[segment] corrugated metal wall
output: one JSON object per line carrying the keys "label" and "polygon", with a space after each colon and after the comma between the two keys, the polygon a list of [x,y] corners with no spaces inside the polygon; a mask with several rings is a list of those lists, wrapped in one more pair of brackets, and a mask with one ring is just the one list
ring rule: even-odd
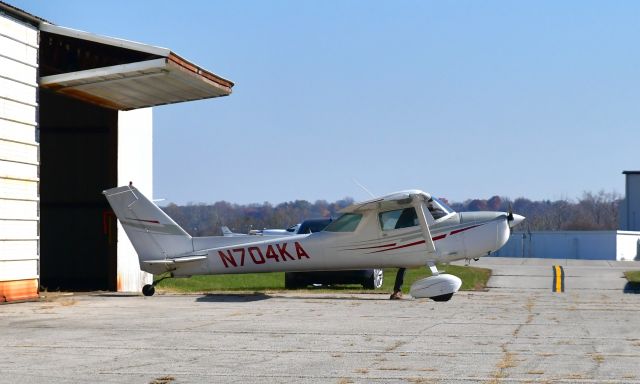
{"label": "corrugated metal wall", "polygon": [[616,261],[640,261],[640,231],[617,231],[616,242]]}
{"label": "corrugated metal wall", "polygon": [[39,173],[39,145],[36,137],[37,123],[37,101],[38,29],[0,13],[0,301],[7,301],[31,299],[38,297],[39,259],[39,195],[38,191]]}
{"label": "corrugated metal wall", "polygon": [[628,172],[625,176],[625,198],[619,208],[619,225],[621,230],[630,231],[640,231],[640,175],[634,171],[626,171]]}
{"label": "corrugated metal wall", "polygon": [[540,231],[524,232],[514,231],[505,245],[496,252],[492,253],[493,256],[514,257],[526,257],[560,259],[608,260],[616,260],[616,231]]}
{"label": "corrugated metal wall", "polygon": [[[137,188],[150,198],[153,196],[153,142],[152,137],[153,133],[153,115],[152,108],[144,108],[131,111],[118,111],[118,181],[117,185],[121,186],[133,182]],[[117,228],[117,290],[121,292],[140,292],[142,285],[153,283],[153,275],[140,270],[138,256],[122,226],[119,222]]]}

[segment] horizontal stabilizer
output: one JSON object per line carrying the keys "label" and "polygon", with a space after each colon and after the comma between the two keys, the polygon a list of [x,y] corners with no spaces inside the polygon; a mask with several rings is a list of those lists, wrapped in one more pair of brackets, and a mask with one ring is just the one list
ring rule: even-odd
{"label": "horizontal stabilizer", "polygon": [[185,263],[198,262],[203,261],[207,259],[207,257],[203,255],[197,255],[193,256],[188,256],[176,258],[159,260],[152,260],[144,261],[145,264],[154,265],[159,265],[159,264],[163,265],[180,264]]}

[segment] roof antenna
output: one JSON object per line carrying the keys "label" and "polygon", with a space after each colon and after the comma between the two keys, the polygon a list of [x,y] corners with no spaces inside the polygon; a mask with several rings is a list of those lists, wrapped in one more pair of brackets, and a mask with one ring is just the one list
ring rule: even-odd
{"label": "roof antenna", "polygon": [[369,190],[357,180],[358,179],[353,178],[352,181],[361,188],[373,198],[377,197]]}

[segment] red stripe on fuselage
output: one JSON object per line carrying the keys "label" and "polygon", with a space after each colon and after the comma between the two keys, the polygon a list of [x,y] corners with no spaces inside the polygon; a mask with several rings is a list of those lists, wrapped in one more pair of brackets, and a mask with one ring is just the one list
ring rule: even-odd
{"label": "red stripe on fuselage", "polygon": [[[376,253],[385,252],[391,250],[395,250],[410,247],[416,245],[423,244],[427,241],[422,240],[395,247],[396,243],[370,247],[349,249],[351,250],[366,249],[385,248],[385,249],[380,250],[369,253]],[[479,224],[471,226],[452,231],[449,235],[454,235],[480,226],[483,224]],[[447,234],[444,234],[432,237],[432,241],[440,240],[446,238]],[[391,248],[386,248],[387,247],[393,247]]]}
{"label": "red stripe on fuselage", "polygon": [[477,224],[479,225],[476,225],[460,229],[452,231],[450,234],[451,235],[457,234],[470,229],[475,228],[481,225],[482,224]]}
{"label": "red stripe on fuselage", "polygon": [[392,248],[385,249],[377,251],[371,252],[369,253],[374,253],[385,252],[391,250],[393,250],[405,248],[425,243],[425,240],[420,240],[422,241],[419,241],[407,244],[401,246],[397,246]]}
{"label": "red stripe on fuselage", "polygon": [[144,222],[150,223],[159,224],[159,221],[155,220],[150,220],[138,219],[128,218],[128,220],[130,220]]}
{"label": "red stripe on fuselage", "polygon": [[383,248],[392,247],[396,246],[396,243],[390,243],[392,244],[388,244],[376,246],[367,247],[355,248],[351,248],[347,250],[355,250],[372,249]]}

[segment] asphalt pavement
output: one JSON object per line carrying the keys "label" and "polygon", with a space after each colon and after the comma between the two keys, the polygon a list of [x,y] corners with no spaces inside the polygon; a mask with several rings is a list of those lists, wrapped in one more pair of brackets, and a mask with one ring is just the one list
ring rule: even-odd
{"label": "asphalt pavement", "polygon": [[619,281],[622,270],[640,269],[640,263],[566,262],[566,292],[551,292],[552,261],[525,261],[521,259],[487,258],[478,263],[495,271],[487,292],[459,292],[450,302],[438,303],[426,299],[391,301],[383,294],[279,293],[139,296],[103,293],[60,295],[38,302],[0,305],[0,383],[239,383],[459,383],[640,383],[640,295],[624,293],[624,283]]}

